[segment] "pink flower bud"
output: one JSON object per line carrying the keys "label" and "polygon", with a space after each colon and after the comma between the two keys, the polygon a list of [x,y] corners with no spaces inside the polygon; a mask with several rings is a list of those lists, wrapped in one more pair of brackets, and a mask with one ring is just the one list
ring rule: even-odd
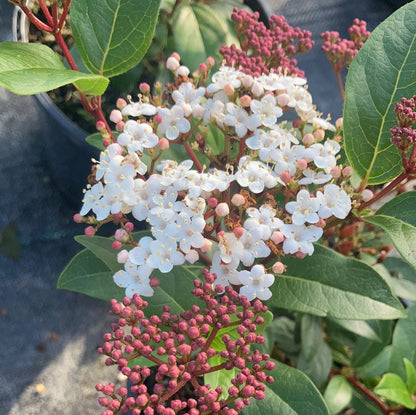
{"label": "pink flower bud", "polygon": [[322,129],[318,129],[313,133],[316,142],[320,142],[324,139],[325,135],[325,131]]}
{"label": "pink flower bud", "polygon": [[162,121],[162,117],[158,114],[154,116],[154,122],[157,122],[155,123],[160,124]]}
{"label": "pink flower bud", "polygon": [[220,217],[224,217],[228,215],[230,211],[229,212],[229,208],[228,204],[223,202],[224,203],[219,203],[215,209],[215,213]]}
{"label": "pink flower bud", "polygon": [[213,197],[212,197],[208,200],[207,205],[210,208],[214,208],[218,205],[218,201],[217,198]]}
{"label": "pink flower bud", "polygon": [[176,59],[172,54],[167,60],[166,65],[167,69],[168,69],[171,71],[176,71],[179,67],[180,66],[179,59]]}
{"label": "pink flower bud", "polygon": [[283,182],[287,184],[288,183],[290,182],[291,178],[290,173],[286,171],[281,174],[280,178]]}
{"label": "pink flower bud", "polygon": [[211,250],[213,243],[211,240],[205,238],[204,243],[201,248],[200,247],[201,252],[209,252]]}
{"label": "pink flower bud", "polygon": [[94,236],[96,231],[94,227],[92,226],[88,226],[84,231],[85,235],[89,237],[93,237]]}
{"label": "pink flower bud", "polygon": [[179,54],[176,52],[174,52],[169,56],[175,59],[179,62],[180,62],[181,58]]}
{"label": "pink flower bud", "polygon": [[281,274],[285,271],[285,267],[284,264],[278,261],[274,263],[272,267],[272,271],[276,274]]}
{"label": "pink flower bud", "polygon": [[301,124],[301,122],[298,118],[297,120],[293,120],[292,123],[293,128],[300,128]]}
{"label": "pink flower bud", "polygon": [[245,203],[245,198],[242,194],[238,193],[232,196],[231,201],[232,204],[237,207],[243,206]]}
{"label": "pink flower bud", "polygon": [[187,77],[188,76],[190,72],[189,68],[183,65],[182,65],[178,67],[176,71],[176,75],[179,76]]}
{"label": "pink flower bud", "polygon": [[134,230],[134,224],[131,222],[127,222],[124,226],[126,230],[126,231],[130,232]]}
{"label": "pink flower bud", "polygon": [[73,215],[73,219],[75,223],[82,223],[84,218],[78,213],[77,213]]}
{"label": "pink flower bud", "polygon": [[185,254],[185,260],[191,264],[194,264],[199,259],[199,255],[197,251],[195,249],[191,249],[188,253]]}
{"label": "pink flower bud", "polygon": [[290,97],[288,94],[284,93],[277,95],[277,104],[281,107],[285,107],[290,101]]}
{"label": "pink flower bud", "polygon": [[106,139],[104,139],[103,141],[103,145],[106,149],[111,143],[110,140]]}
{"label": "pink flower bud", "polygon": [[208,58],[207,56],[206,63],[209,68],[211,68],[215,65],[215,61],[213,57],[209,56]]}
{"label": "pink flower bud", "polygon": [[120,121],[122,121],[122,115],[120,111],[120,110],[115,109],[113,110],[112,110],[109,117],[110,121],[111,121],[116,124],[117,123]]}
{"label": "pink flower bud", "polygon": [[343,128],[343,118],[341,117],[336,120],[335,125],[337,130],[342,130]]}
{"label": "pink flower bud", "polygon": [[302,141],[305,146],[308,147],[315,143],[315,139],[313,135],[310,133],[306,134],[303,136]]}
{"label": "pink flower bud", "polygon": [[224,86],[223,90],[226,96],[230,97],[231,96],[234,94],[235,90],[232,84],[228,83]]}
{"label": "pink flower bud", "polygon": [[341,175],[341,170],[339,166],[336,166],[332,168],[330,172],[333,177],[335,178],[339,178]]}
{"label": "pink flower bud", "polygon": [[241,106],[246,108],[250,106],[252,99],[249,95],[242,95],[244,96],[240,97],[240,102]]}
{"label": "pink flower bud", "polygon": [[202,73],[206,73],[208,70],[207,64],[205,63],[200,63],[198,67],[198,70]]}
{"label": "pink flower bud", "polygon": [[244,228],[242,227],[235,227],[233,230],[233,232],[237,238],[241,238],[243,236],[244,232]]}
{"label": "pink flower bud", "polygon": [[271,236],[271,238],[272,242],[276,244],[276,245],[282,243],[284,240],[285,239],[283,233],[279,231],[274,231]]}
{"label": "pink flower bud", "polygon": [[362,200],[366,202],[370,200],[374,195],[374,194],[371,190],[367,189],[365,189],[361,192],[361,196]]}
{"label": "pink flower bud", "polygon": [[297,252],[296,252],[295,256],[300,259],[302,259],[306,257],[307,255],[307,254],[300,251],[299,251]]}
{"label": "pink flower bud", "polygon": [[255,81],[254,82],[251,88],[251,92],[252,92],[254,96],[258,97],[264,94],[264,89],[262,85],[259,82]]}
{"label": "pink flower bud", "polygon": [[106,131],[105,124],[103,121],[97,121],[96,124],[96,129],[100,132]]}
{"label": "pink flower bud", "polygon": [[123,264],[127,262],[129,255],[128,251],[124,249],[125,250],[120,251],[117,255],[117,259],[118,263],[119,263]]}
{"label": "pink flower bud", "polygon": [[125,123],[123,122],[125,121],[121,121],[117,122],[117,123],[115,128],[117,132],[122,132],[124,128]]}
{"label": "pink flower bud", "polygon": [[121,219],[123,216],[122,212],[116,212],[118,213],[114,213],[113,216],[114,219]]}
{"label": "pink flower bud", "polygon": [[242,82],[243,86],[248,89],[251,88],[254,82],[253,76],[247,75],[243,77]]}
{"label": "pink flower bud", "polygon": [[119,241],[123,239],[127,234],[125,230],[123,229],[117,229],[115,232],[115,239]]}
{"label": "pink flower bud", "polygon": [[127,102],[122,98],[118,98],[116,102],[116,107],[120,110],[126,107],[127,106]]}
{"label": "pink flower bud", "polygon": [[113,241],[112,244],[112,248],[116,250],[119,250],[121,248],[122,244],[120,241]]}
{"label": "pink flower bud", "polygon": [[320,218],[319,218],[318,222],[314,225],[316,226],[323,229],[326,225],[326,221],[324,219]]}
{"label": "pink flower bud", "polygon": [[302,171],[306,169],[307,168],[307,164],[308,164],[306,160],[305,159],[301,159],[299,160],[298,160],[296,164],[298,169]]}
{"label": "pink flower bud", "polygon": [[150,93],[150,85],[144,82],[143,82],[139,84],[139,89],[141,93],[146,94]]}
{"label": "pink flower bud", "polygon": [[344,178],[349,178],[351,177],[353,172],[353,168],[351,166],[347,166],[342,169],[342,174]]}

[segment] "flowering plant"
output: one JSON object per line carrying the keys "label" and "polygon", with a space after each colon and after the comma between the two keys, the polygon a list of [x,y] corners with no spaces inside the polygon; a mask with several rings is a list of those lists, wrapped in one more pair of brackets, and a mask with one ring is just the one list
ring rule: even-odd
{"label": "flowering plant", "polygon": [[[232,15],[240,46],[222,46],[223,65],[215,71],[212,57],[200,63],[194,72],[181,63],[180,55],[174,52],[165,62],[172,81],[152,87],[142,82],[137,100],[120,98],[110,116],[114,131],[102,118],[97,121],[98,133],[88,139],[102,150],[99,160],[95,160],[76,221],[86,225],[85,235],[75,238],[85,248],[72,259],[59,278],[58,286],[111,301],[111,313],[117,318],[98,351],[129,380],[129,388],[97,384],[103,414],[232,414],[242,413],[321,414],[338,413],[350,405],[360,414],[397,413],[416,408],[416,308],[405,300],[416,300],[416,228],[415,193],[410,186],[416,175],[416,93],[416,46],[416,2],[411,2],[392,15],[369,35],[364,22],[355,19],[350,30],[351,40],[340,39],[336,32],[322,33],[323,50],[334,67],[345,102],[343,118],[334,122],[319,113],[306,86],[308,75],[298,68],[294,56],[313,47],[309,32],[290,27],[283,17],[271,16],[268,27],[258,21],[258,14],[236,9]],[[98,229],[114,225],[112,238],[97,236]],[[350,64],[344,92],[340,72]],[[393,247],[400,256],[388,256]]]}

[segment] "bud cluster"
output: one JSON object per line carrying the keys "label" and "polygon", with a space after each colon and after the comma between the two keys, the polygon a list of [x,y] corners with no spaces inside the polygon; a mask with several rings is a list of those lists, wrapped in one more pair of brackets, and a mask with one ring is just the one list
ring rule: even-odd
{"label": "bud cluster", "polygon": [[[153,315],[148,318],[144,315],[148,304],[136,293],[132,299],[125,297],[122,303],[112,300],[110,313],[118,318],[112,325],[112,331],[104,335],[104,345],[97,350],[107,357],[106,366],[117,365],[118,370],[129,379],[131,386],[130,395],[125,387],[115,390],[114,384],[96,385],[96,389],[105,395],[99,399],[100,405],[106,408],[102,415],[110,415],[131,411],[131,415],[169,415],[180,414],[185,415],[214,414],[235,415],[250,403],[250,399],[264,399],[266,384],[273,382],[273,378],[264,373],[274,368],[269,355],[260,353],[255,347],[266,340],[257,333],[259,325],[264,323],[264,314],[268,309],[258,300],[251,303],[229,286],[225,288],[225,294],[218,298],[221,288],[213,286],[216,276],[204,270],[205,281],[195,280],[192,293],[196,298],[195,305],[178,315],[171,312],[168,306],[164,306],[161,316]],[[228,391],[217,385],[203,384],[203,376],[219,370],[233,371]],[[152,372],[149,367],[157,365],[153,387],[146,381]],[[148,366],[134,364],[134,359],[144,357],[150,362]],[[192,397],[184,396],[187,389]]]}
{"label": "bud cluster", "polygon": [[352,25],[348,30],[351,39],[341,39],[339,32],[333,31],[329,31],[323,32],[320,36],[324,43],[321,48],[326,55],[328,59],[333,65],[335,72],[338,72],[350,64],[367,38],[369,37],[370,33],[366,27],[366,22],[355,18]]}
{"label": "bud cluster", "polygon": [[304,72],[297,68],[297,60],[292,58],[297,54],[305,52],[310,50],[314,43],[310,38],[311,34],[309,31],[291,27],[286,21],[283,16],[274,15],[269,18],[269,27],[267,28],[264,23],[259,21],[259,12],[251,13],[245,10],[234,9],[231,17],[235,24],[235,30],[239,40],[239,45],[240,49],[235,45],[221,47],[220,51],[227,65],[241,68],[244,73],[254,76],[259,76],[263,74],[268,74],[272,71],[276,72],[281,71],[288,74],[304,77]]}

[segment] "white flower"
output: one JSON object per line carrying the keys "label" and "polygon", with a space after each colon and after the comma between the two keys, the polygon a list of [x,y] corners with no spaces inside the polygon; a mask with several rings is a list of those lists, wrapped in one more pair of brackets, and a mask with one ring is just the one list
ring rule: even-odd
{"label": "white flower", "polygon": [[201,216],[196,216],[192,218],[184,213],[180,213],[176,219],[176,222],[178,230],[176,237],[179,243],[179,246],[182,252],[187,253],[193,248],[200,248],[204,245],[205,239],[202,234],[206,224],[205,219]]}
{"label": "white flower", "polygon": [[212,265],[210,269],[210,272],[217,275],[217,280],[216,278],[215,284],[221,284],[223,288],[230,284],[240,285],[239,273],[240,273],[237,269],[240,261],[236,258],[232,258],[231,262],[225,264],[221,259],[220,252],[216,251],[213,255],[212,261]]}
{"label": "white flower", "polygon": [[128,260],[125,264],[125,270],[121,270],[114,274],[113,279],[116,284],[120,287],[125,288],[125,295],[131,298],[136,293],[140,295],[149,297],[153,295],[154,291],[150,284],[149,276],[152,270],[152,269],[146,266],[138,266],[134,264]]}
{"label": "white flower", "polygon": [[131,103],[125,107],[121,110],[122,115],[132,116],[134,117],[138,117],[142,115],[148,116],[152,116],[155,115],[157,110],[156,107],[150,104],[141,102],[137,102],[135,103]]}
{"label": "white flower", "polygon": [[270,127],[276,123],[278,118],[283,115],[282,109],[276,105],[276,101],[274,96],[270,94],[267,94],[262,97],[260,101],[253,99],[250,104],[250,107],[253,113],[250,117],[248,126],[252,131],[261,125],[268,127]]}
{"label": "white flower", "polygon": [[328,184],[324,186],[324,193],[317,191],[317,197],[321,203],[321,207],[319,208],[318,213],[321,218],[325,219],[333,215],[338,218],[343,219],[346,217],[351,209],[351,200],[345,191],[338,186],[334,184]]}
{"label": "white flower", "polygon": [[117,155],[122,155],[122,147],[117,143],[113,143],[100,153],[100,160],[96,167],[96,173],[95,177],[97,181],[102,179],[104,175],[108,170],[108,167],[112,159]]}
{"label": "white flower", "polygon": [[265,204],[258,209],[253,207],[246,210],[247,215],[248,214],[249,218],[245,220],[243,227],[253,233],[256,229],[260,234],[261,239],[265,241],[269,239],[274,231],[280,229],[283,223],[280,219],[276,217],[276,210],[269,205]]}
{"label": "white flower", "polygon": [[174,140],[178,137],[180,133],[187,133],[190,129],[190,122],[185,118],[185,114],[183,108],[175,104],[170,110],[167,108],[163,108],[159,110],[158,115],[162,116],[162,121],[159,125],[157,131],[158,135],[165,135],[168,140]]}
{"label": "white flower", "polygon": [[257,228],[255,228],[250,231],[245,230],[243,234],[240,238],[240,240],[243,245],[244,250],[244,254],[241,259],[241,262],[246,266],[251,266],[254,262],[256,258],[262,258],[266,257],[271,253],[270,249],[261,238],[261,231]]}
{"label": "white flower", "polygon": [[241,271],[239,275],[242,286],[240,289],[240,295],[246,296],[249,301],[258,298],[261,300],[268,300],[272,295],[272,294],[269,288],[274,282],[275,278],[272,274],[266,274],[263,266],[258,264],[254,265],[250,271],[245,270]]}
{"label": "white flower", "polygon": [[296,225],[302,225],[306,222],[312,223],[316,223],[320,220],[317,212],[320,207],[320,201],[317,197],[312,197],[307,190],[303,189],[297,193],[296,203],[295,201],[289,202],[284,206],[287,212],[292,214],[292,222]]}
{"label": "white flower", "polygon": [[159,269],[162,273],[166,273],[170,272],[175,265],[181,265],[185,262],[185,258],[183,254],[177,250],[177,245],[173,242],[165,240],[162,241],[158,240],[153,240],[150,245],[151,253],[147,261],[148,265],[156,269]]}
{"label": "white flower", "polygon": [[176,104],[180,106],[183,110],[185,116],[189,116],[199,110],[200,104],[205,94],[205,88],[203,87],[195,88],[191,82],[184,82],[179,86],[178,90],[173,91],[172,97]]}
{"label": "white flower", "polygon": [[236,132],[237,136],[241,138],[245,136],[247,132],[248,113],[242,108],[233,103],[226,103],[226,113],[224,121],[224,124],[230,126],[234,127]]}
{"label": "white flower", "polygon": [[267,75],[263,75],[257,79],[261,84],[265,90],[270,91],[284,91],[291,87],[304,85],[306,84],[306,80],[302,78],[293,76],[287,76],[283,75],[273,72],[272,72]]}
{"label": "white flower", "polygon": [[237,173],[235,175],[237,182],[243,187],[247,187],[254,193],[261,193],[265,188],[271,188],[276,186],[278,182],[282,183],[276,176],[272,174],[270,168],[266,165],[259,161],[252,161],[248,155],[240,159]]}
{"label": "white flower", "polygon": [[279,229],[285,237],[283,244],[283,249],[284,253],[289,254],[294,254],[300,252],[309,255],[313,255],[314,248],[312,243],[317,241],[322,236],[323,232],[322,228],[312,225],[308,226],[302,225],[297,225],[285,224]]}
{"label": "white flower", "polygon": [[129,152],[132,153],[137,152],[135,151],[143,152],[143,148],[152,148],[156,146],[158,142],[158,138],[156,134],[155,135],[151,126],[145,123],[138,123],[132,120],[128,120],[124,126],[123,132],[118,136],[117,140],[120,145],[126,146]]}
{"label": "white flower", "polygon": [[311,184],[311,183],[316,184],[322,184],[327,182],[332,179],[332,175],[330,174],[326,174],[322,171],[317,172],[309,168],[306,169],[301,172],[304,176],[304,178],[300,179],[298,183],[302,185]]}
{"label": "white flower", "polygon": [[239,78],[246,76],[243,72],[239,71],[232,67],[223,66],[220,67],[218,72],[217,72],[212,75],[212,82],[207,88],[207,93],[214,93],[223,89],[226,84],[231,84],[234,88],[238,88],[241,86],[241,82]]}
{"label": "white flower", "polygon": [[296,173],[297,169],[297,163],[300,159],[304,158],[305,147],[301,145],[295,145],[291,146],[287,141],[285,145],[283,141],[280,147],[270,152],[270,156],[275,163],[276,163],[274,169],[276,174],[280,176],[284,172],[288,172],[292,176]]}
{"label": "white flower", "polygon": [[332,168],[336,166],[336,159],[335,155],[340,151],[340,145],[334,140],[327,140],[324,144],[316,143],[311,146],[305,150],[305,157],[308,158],[313,159],[315,165],[319,168],[324,169],[326,173],[329,173]]}
{"label": "white flower", "polygon": [[131,164],[127,162],[125,158],[122,156],[117,155],[112,159],[104,176],[104,180],[106,187],[109,191],[111,195],[115,195],[119,194],[123,192],[126,193],[131,191],[134,187],[134,178],[136,175],[135,167]]}
{"label": "white flower", "polygon": [[244,253],[244,248],[242,243],[240,239],[232,232],[223,232],[225,233],[219,236],[219,243],[220,257],[222,261],[227,264],[232,262],[232,261],[237,259],[239,260],[243,257]]}

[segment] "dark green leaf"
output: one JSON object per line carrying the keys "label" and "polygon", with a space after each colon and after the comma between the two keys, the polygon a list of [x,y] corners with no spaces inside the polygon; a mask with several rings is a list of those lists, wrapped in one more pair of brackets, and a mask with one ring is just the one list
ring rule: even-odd
{"label": "dark green leaf", "polygon": [[389,371],[397,374],[403,378],[405,378],[405,367],[403,361],[405,357],[415,365],[416,365],[416,304],[415,304],[407,309],[407,318],[400,319],[396,325],[393,335],[392,346],[393,346],[390,364]]}
{"label": "dark green leaf", "polygon": [[244,408],[241,414],[246,415],[272,414],[276,415],[320,415],[329,414],[328,409],[322,396],[310,379],[300,371],[276,361],[275,360],[276,367],[271,373],[274,379],[273,383],[267,386],[265,393],[267,397],[263,400],[251,400],[250,405]]}
{"label": "dark green leaf", "polygon": [[72,31],[81,56],[87,68],[93,73],[104,75],[110,77],[126,72],[131,68],[139,63],[150,46],[158,16],[160,0],[111,0],[99,3],[95,0],[73,0],[70,8]]}
{"label": "dark green leaf", "polygon": [[382,396],[393,402],[397,403],[406,407],[412,409],[416,408],[416,403],[412,399],[402,378],[394,373],[386,373],[383,377],[379,383],[374,389],[374,392],[381,396]]}
{"label": "dark green leaf", "polygon": [[109,80],[102,76],[92,74],[88,74],[66,69],[58,56],[48,47],[44,45],[36,43],[6,42],[0,42],[0,85],[19,95],[30,95],[48,91],[64,85],[72,83],[85,94],[98,95],[102,95],[107,87]]}
{"label": "dark green leaf", "polygon": [[375,357],[364,365],[359,367],[355,369],[360,378],[365,379],[373,379],[382,375],[388,370],[391,356],[392,346],[388,345]]}
{"label": "dark green leaf", "polygon": [[354,59],[349,69],[345,88],[346,94],[344,113],[344,139],[346,154],[352,166],[362,179],[367,180],[369,184],[385,183],[398,175],[402,170],[399,152],[391,143],[389,130],[396,122],[394,106],[403,96],[409,98],[415,94],[416,74],[416,2],[411,2],[391,15],[376,28]]}
{"label": "dark green leaf", "polygon": [[0,233],[0,254],[4,255],[10,258],[17,260],[21,257],[22,248],[18,237],[16,225],[13,223],[8,223],[5,227]]}
{"label": "dark green leaf", "polygon": [[303,259],[287,257],[283,260],[287,267],[287,272],[276,277],[276,281],[271,288],[273,295],[268,305],[309,313],[319,316],[325,316],[343,319],[363,320],[372,319],[389,319],[403,316],[403,308],[399,301],[395,298],[386,282],[369,266],[358,260],[345,257],[331,250],[320,245],[316,245],[314,254]]}
{"label": "dark green leaf", "polygon": [[347,407],[351,400],[352,396],[352,387],[348,381],[342,376],[336,375],[331,379],[326,388],[324,394],[324,398],[329,409],[330,415],[335,415]]}
{"label": "dark green leaf", "polygon": [[351,402],[351,406],[356,410],[357,414],[362,415],[384,415],[384,412],[372,401],[359,391],[354,388],[353,391],[353,396]]}
{"label": "dark green leaf", "polygon": [[370,325],[366,321],[358,320],[350,320],[330,319],[345,329],[360,336],[373,341],[380,341],[380,338]]}

